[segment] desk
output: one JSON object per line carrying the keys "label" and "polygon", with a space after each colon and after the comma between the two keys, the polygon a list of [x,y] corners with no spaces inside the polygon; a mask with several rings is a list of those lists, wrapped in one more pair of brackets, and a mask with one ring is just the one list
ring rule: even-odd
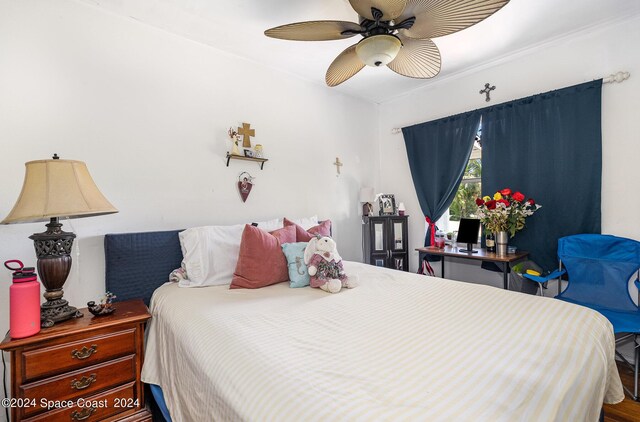
{"label": "desk", "polygon": [[460,252],[457,248],[453,248],[448,245],[442,249],[431,247],[416,248],[416,251],[442,257],[441,264],[443,279],[445,276],[445,264],[444,266],[445,257],[451,257],[499,263],[497,262],[504,263],[503,272],[503,279],[504,289],[508,289],[508,274],[510,270],[510,264],[528,256],[529,252],[523,251],[517,251],[516,253],[500,256],[495,253],[486,251],[486,249],[477,249],[477,253]]}

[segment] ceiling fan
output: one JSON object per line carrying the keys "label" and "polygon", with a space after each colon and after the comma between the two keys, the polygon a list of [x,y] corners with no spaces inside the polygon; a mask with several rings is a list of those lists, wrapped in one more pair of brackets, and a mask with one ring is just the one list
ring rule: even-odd
{"label": "ceiling fan", "polygon": [[327,85],[336,86],[352,77],[366,65],[378,67],[385,65],[398,74],[414,78],[431,78],[439,73],[441,65],[440,53],[432,38],[448,35],[469,27],[485,19],[506,5],[511,0],[348,0],[360,18],[360,23],[332,20],[299,22],[275,27],[265,31],[266,36],[279,39],[305,41],[319,41],[343,39],[358,35],[364,36],[362,40],[344,50],[329,66],[325,78]]}

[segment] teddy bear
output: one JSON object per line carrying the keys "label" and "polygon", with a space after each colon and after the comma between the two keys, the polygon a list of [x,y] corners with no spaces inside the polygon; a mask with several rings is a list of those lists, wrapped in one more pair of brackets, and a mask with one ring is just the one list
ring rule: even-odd
{"label": "teddy bear", "polygon": [[331,293],[336,293],[340,291],[342,287],[350,288],[355,287],[355,283],[348,278],[343,269],[342,259],[338,253],[335,241],[329,237],[322,237],[318,236],[311,239],[305,249],[304,256],[304,261],[308,268],[308,273],[310,276],[310,286],[318,288]]}

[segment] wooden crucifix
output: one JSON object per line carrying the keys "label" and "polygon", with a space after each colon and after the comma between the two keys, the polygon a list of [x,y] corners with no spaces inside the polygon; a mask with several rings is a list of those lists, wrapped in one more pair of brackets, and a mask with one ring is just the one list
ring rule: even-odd
{"label": "wooden crucifix", "polygon": [[337,176],[340,175],[340,167],[344,165],[342,164],[344,163],[340,162],[339,157],[336,157],[336,161],[332,164],[336,166],[337,174]]}
{"label": "wooden crucifix", "polygon": [[243,147],[246,148],[251,148],[250,136],[251,137],[255,137],[255,130],[250,128],[250,124],[248,123],[242,123],[242,127],[238,127],[237,131],[239,135],[243,136]]}
{"label": "wooden crucifix", "polygon": [[484,89],[479,91],[480,94],[486,94],[486,98],[485,101],[488,102],[491,100],[490,97],[490,93],[491,91],[496,89],[496,87],[494,86],[490,86],[489,82],[488,84],[487,82]]}

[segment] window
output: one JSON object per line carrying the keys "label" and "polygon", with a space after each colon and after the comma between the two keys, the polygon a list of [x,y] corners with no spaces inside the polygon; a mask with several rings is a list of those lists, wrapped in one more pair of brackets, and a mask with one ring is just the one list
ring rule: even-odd
{"label": "window", "polygon": [[481,197],[481,184],[482,164],[481,157],[482,153],[481,132],[481,126],[476,136],[471,154],[461,183],[454,199],[450,207],[436,223],[439,230],[453,234],[453,232],[458,230],[460,218],[477,218],[476,213],[477,207],[475,202],[476,198]]}

